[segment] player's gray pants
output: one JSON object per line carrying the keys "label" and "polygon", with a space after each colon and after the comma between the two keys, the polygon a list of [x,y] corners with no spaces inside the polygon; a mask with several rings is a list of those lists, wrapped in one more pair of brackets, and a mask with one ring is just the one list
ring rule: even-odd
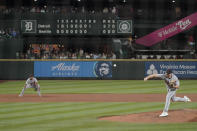
{"label": "player's gray pants", "polygon": [[[25,89],[28,88],[34,88],[34,86],[29,85],[25,85],[27,86],[23,88],[20,94],[20,96],[23,96],[24,94]],[[37,91],[38,95],[41,96],[40,89],[40,85],[38,83],[37,88],[38,88]]]}
{"label": "player's gray pants", "polygon": [[177,97],[175,96],[176,92],[176,90],[174,91],[170,91],[172,90],[168,89],[168,92],[166,96],[166,101],[165,106],[163,111],[168,112],[168,111],[170,104],[171,98],[173,102],[181,101],[182,102],[186,102],[186,99],[185,98]]}

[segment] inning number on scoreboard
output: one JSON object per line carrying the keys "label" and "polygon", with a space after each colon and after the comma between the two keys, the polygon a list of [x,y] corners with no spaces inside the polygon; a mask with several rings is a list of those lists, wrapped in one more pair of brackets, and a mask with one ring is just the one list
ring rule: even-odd
{"label": "inning number on scoreboard", "polygon": [[84,19],[58,19],[57,22],[57,26],[56,33],[62,35],[60,34],[74,35],[78,34],[79,35],[87,35],[91,33],[93,29],[93,27],[97,24],[97,20],[95,19],[88,19],[90,20]]}

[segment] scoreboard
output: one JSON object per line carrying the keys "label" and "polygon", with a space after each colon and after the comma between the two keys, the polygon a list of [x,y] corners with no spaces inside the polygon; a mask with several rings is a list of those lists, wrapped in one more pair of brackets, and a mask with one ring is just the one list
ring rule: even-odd
{"label": "scoreboard", "polygon": [[99,30],[98,25],[97,27],[98,21],[95,19],[64,19],[66,20],[62,19],[58,19],[56,23],[57,27],[56,28],[56,34],[65,35],[71,34],[78,35],[76,34],[84,35],[99,34]]}
{"label": "scoreboard", "polygon": [[56,17],[52,19],[25,19],[21,20],[21,31],[23,35],[58,35],[62,36],[77,35],[86,35],[90,36],[99,35],[109,35],[107,36],[114,35],[131,35],[133,31],[131,30],[133,29],[132,24],[132,20],[123,20],[117,19],[113,17],[106,17],[88,16],[81,17],[73,15],[72,16],[64,17]]}

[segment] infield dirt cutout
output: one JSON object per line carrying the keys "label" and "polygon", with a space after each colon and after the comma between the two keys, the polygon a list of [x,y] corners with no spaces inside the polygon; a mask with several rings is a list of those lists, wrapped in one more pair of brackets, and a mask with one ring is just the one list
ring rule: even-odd
{"label": "infield dirt cutout", "polygon": [[[0,94],[0,102],[161,102],[165,103],[165,100],[166,94],[42,94],[42,97],[37,96],[35,92],[35,94],[26,94],[22,97],[17,96],[20,94]],[[179,94],[176,96],[182,97],[185,95],[191,98],[192,102],[197,102],[197,94]]]}

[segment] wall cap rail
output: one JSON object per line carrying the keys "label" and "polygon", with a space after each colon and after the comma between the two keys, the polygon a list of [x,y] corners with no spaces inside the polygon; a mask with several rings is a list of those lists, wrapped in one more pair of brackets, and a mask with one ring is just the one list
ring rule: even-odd
{"label": "wall cap rail", "polygon": [[170,61],[168,62],[177,61],[183,62],[187,61],[192,62],[192,61],[197,62],[197,59],[0,59],[0,63],[2,61],[17,61],[21,62],[30,61],[126,61],[131,62],[129,61],[133,62],[132,61],[134,62],[139,61]]}

